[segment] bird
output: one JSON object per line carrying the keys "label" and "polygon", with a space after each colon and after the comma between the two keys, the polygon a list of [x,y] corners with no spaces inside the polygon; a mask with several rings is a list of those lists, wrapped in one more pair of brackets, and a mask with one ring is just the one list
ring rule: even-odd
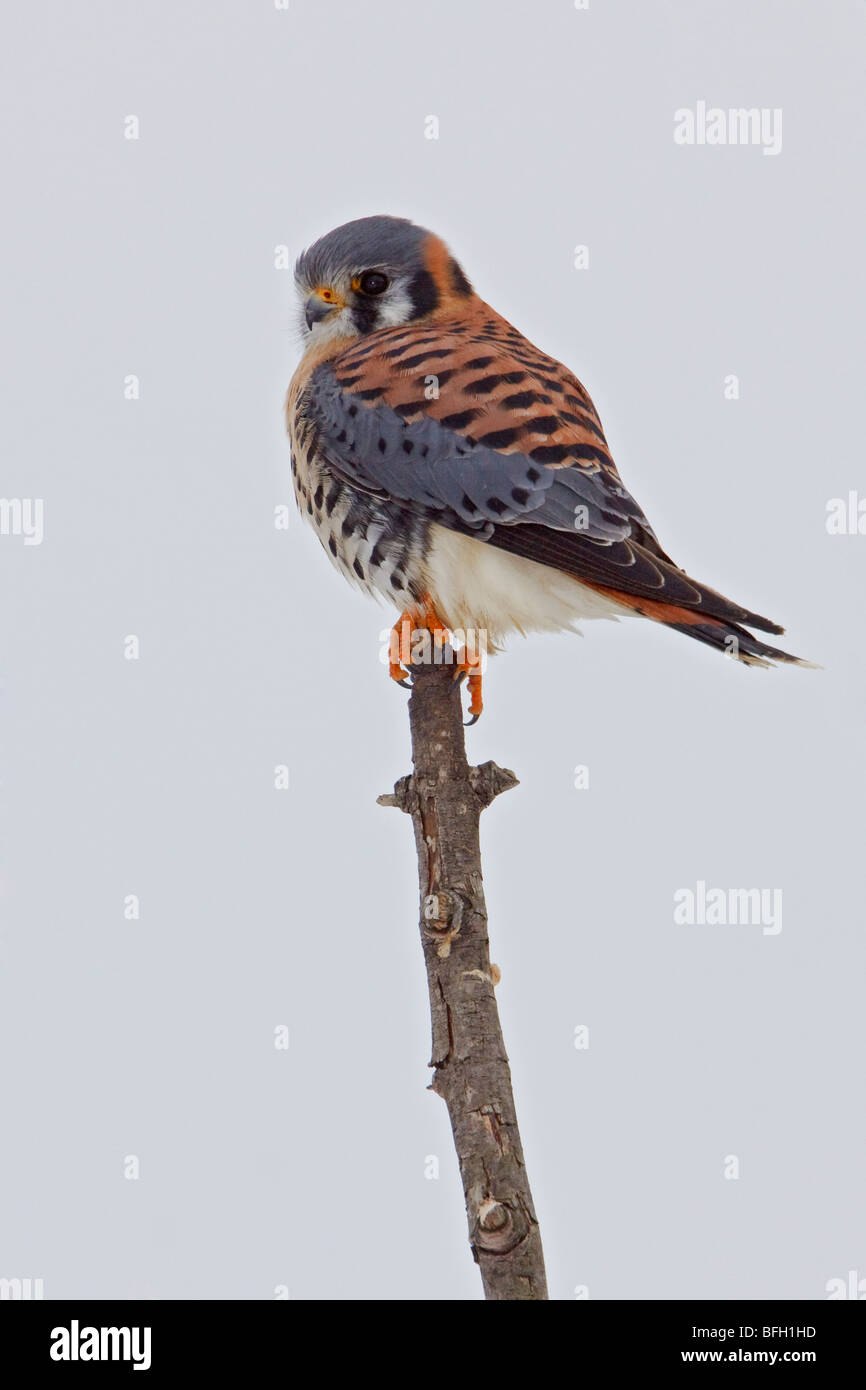
{"label": "bird", "polygon": [[455,658],[455,677],[468,679],[470,724],[482,713],[482,654],[497,651],[511,633],[574,631],[582,619],[642,617],[679,631],[750,666],[813,665],[765,642],[748,629],[779,636],[785,629],[697,581],[674,563],[616,469],[597,411],[586,389],[569,369],[542,351],[480,297],[443,239],[406,218],[378,214],[352,220],[323,235],[299,256],[294,270],[304,350],[287,392],[286,413],[295,499],[336,567],[360,589],[397,607],[388,671],[401,684],[409,684],[413,634],[430,634],[442,644],[455,631],[465,638]]}

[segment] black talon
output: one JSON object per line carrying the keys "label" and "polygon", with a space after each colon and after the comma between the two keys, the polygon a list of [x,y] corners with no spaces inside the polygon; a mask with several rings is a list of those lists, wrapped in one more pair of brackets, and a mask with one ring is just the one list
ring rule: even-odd
{"label": "black talon", "polygon": [[411,691],[413,687],[411,681],[407,679],[403,679],[396,682],[399,685]]}
{"label": "black talon", "polygon": [[464,727],[469,727],[477,723],[480,718],[480,712],[473,715],[468,720],[464,721]]}

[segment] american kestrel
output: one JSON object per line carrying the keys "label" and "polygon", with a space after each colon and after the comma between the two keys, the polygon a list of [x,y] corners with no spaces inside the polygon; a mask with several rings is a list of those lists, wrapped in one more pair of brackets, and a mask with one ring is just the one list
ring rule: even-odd
{"label": "american kestrel", "polygon": [[[746,627],[778,635],[784,629],[692,579],[666,555],[641,508],[622,484],[589,393],[566,367],[544,354],[476,294],[463,269],[440,238],[406,219],[375,215],[350,222],[326,234],[299,257],[294,276],[303,307],[305,349],[288,391],[287,415],[296,499],[338,569],[356,585],[395,604],[401,614],[394,631],[482,633],[490,651],[510,632],[570,630],[581,619],[637,615],[660,622],[752,665],[803,661],[756,638]],[[481,712],[480,644],[466,642],[458,671],[468,674],[472,720]],[[406,646],[402,642],[390,661],[392,677],[405,679]]]}

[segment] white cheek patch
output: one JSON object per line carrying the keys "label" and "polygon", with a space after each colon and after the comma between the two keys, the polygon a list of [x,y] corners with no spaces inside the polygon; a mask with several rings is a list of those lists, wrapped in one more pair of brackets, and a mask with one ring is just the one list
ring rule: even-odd
{"label": "white cheek patch", "polygon": [[408,322],[414,310],[414,305],[404,282],[398,282],[393,284],[380,301],[378,317],[378,327],[382,328],[401,325]]}

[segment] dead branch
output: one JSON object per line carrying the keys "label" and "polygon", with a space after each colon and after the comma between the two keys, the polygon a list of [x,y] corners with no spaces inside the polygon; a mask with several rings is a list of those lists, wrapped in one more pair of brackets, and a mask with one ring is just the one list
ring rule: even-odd
{"label": "dead branch", "polygon": [[412,668],[413,686],[409,706],[414,773],[399,780],[393,793],[379,798],[380,804],[397,806],[412,817],[418,858],[422,938],[431,1007],[433,1080],[430,1086],[447,1104],[464,1188],[470,1242],[488,1300],[545,1300],[547,1293],[542,1248],[519,1136],[510,1073],[494,992],[495,975],[490,962],[479,841],[480,813],[499,793],[517,785],[515,775],[491,762],[471,768],[466,759],[460,689],[450,665],[431,664]]}

